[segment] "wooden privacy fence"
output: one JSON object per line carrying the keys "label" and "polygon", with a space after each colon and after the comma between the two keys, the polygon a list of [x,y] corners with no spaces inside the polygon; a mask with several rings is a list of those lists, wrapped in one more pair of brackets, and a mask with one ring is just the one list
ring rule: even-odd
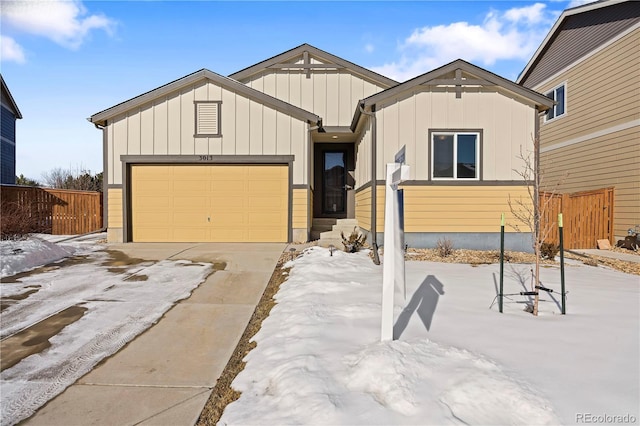
{"label": "wooden privacy fence", "polygon": [[0,189],[0,202],[3,214],[12,206],[19,206],[22,215],[28,215],[35,232],[50,233],[54,235],[75,235],[95,231],[101,229],[103,225],[103,208],[102,193],[91,191],[79,191],[6,185],[2,185]]}
{"label": "wooden privacy fence", "polygon": [[614,191],[612,187],[598,190],[581,192],[570,194],[556,194],[540,193],[541,234],[546,236],[545,241],[559,244],[559,237],[557,225],[558,214],[563,212],[564,238],[564,245],[566,249],[591,248],[596,248],[598,239],[608,239],[613,245],[613,211]]}

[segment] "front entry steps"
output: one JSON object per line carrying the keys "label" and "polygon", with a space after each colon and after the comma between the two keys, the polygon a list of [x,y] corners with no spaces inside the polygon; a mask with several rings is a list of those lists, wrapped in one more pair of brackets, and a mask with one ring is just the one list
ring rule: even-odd
{"label": "front entry steps", "polygon": [[[319,246],[327,248],[331,245],[340,250],[345,249],[342,243],[341,232],[343,232],[346,238],[354,231],[354,227],[358,228],[358,223],[357,219],[332,219],[336,221],[331,227],[331,229],[320,233],[320,237],[318,243]],[[314,219],[314,224],[315,222],[317,219]]]}

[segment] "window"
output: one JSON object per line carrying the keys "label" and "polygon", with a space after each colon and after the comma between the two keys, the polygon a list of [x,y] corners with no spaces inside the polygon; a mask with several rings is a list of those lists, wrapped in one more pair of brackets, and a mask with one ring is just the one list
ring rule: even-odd
{"label": "window", "polygon": [[566,108],[566,84],[562,84],[562,85],[545,94],[546,96],[555,100],[557,104],[550,108],[547,112],[545,122],[561,116],[565,114]]}
{"label": "window", "polygon": [[221,136],[221,101],[199,101],[195,103],[195,137],[217,137]]}
{"label": "window", "polygon": [[432,179],[437,180],[454,180],[458,179],[479,180],[480,132],[433,132],[431,135],[431,161]]}

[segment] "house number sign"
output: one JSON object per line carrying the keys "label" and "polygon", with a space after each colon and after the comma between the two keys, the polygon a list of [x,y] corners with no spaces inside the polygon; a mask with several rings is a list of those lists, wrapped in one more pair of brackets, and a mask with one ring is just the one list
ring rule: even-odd
{"label": "house number sign", "polygon": [[201,161],[204,162],[213,161],[214,158],[213,155],[199,155],[198,157],[200,162]]}

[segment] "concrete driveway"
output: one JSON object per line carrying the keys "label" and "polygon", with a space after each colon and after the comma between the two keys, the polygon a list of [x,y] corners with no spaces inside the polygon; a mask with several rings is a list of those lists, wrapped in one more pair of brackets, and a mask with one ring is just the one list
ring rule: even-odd
{"label": "concrete driveway", "polygon": [[109,245],[109,249],[121,251],[130,257],[148,260],[179,259],[201,262],[224,263],[224,269],[216,271],[187,298],[169,310],[159,322],[128,344],[113,356],[107,359],[43,407],[24,423],[32,425],[189,425],[195,423],[243,332],[269,280],[278,259],[287,245],[283,243],[208,243],[196,244],[176,243],[130,243]]}

